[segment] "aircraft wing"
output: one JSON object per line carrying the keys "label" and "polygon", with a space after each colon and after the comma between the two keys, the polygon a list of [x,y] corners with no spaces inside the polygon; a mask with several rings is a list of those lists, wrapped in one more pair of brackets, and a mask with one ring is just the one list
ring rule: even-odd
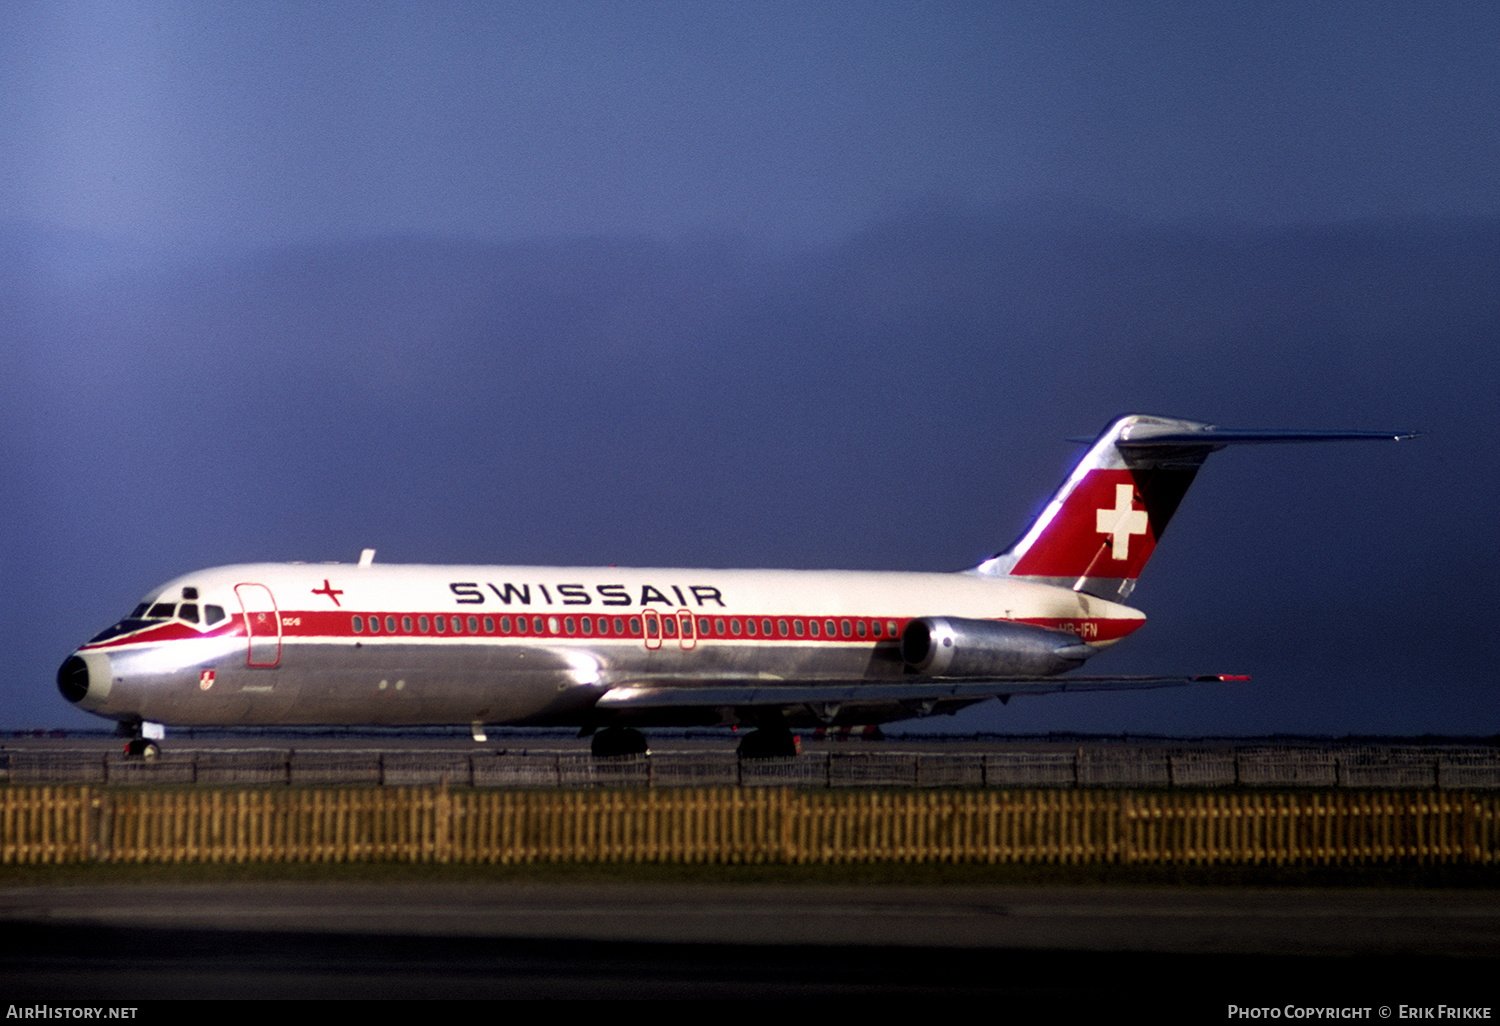
{"label": "aircraft wing", "polygon": [[790,720],[826,723],[851,722],[864,723],[949,711],[992,698],[1067,692],[1138,690],[1211,682],[1248,681],[1247,675],[1200,675],[1192,676],[1121,676],[1017,677],[982,679],[905,676],[888,682],[864,679],[804,681],[782,681],[761,679],[687,678],[680,680],[654,678],[648,683],[623,683],[612,687],[596,702],[596,711],[628,718],[673,712],[721,710],[721,720],[733,711],[766,712],[779,709]]}

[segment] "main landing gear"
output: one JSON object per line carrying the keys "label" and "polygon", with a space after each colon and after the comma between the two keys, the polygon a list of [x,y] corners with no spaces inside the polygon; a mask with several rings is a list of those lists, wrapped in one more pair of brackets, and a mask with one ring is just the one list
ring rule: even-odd
{"label": "main landing gear", "polygon": [[800,749],[800,739],[784,727],[761,727],[751,731],[742,738],[736,748],[740,758],[788,758],[798,756]]}
{"label": "main landing gear", "polygon": [[591,742],[591,754],[596,757],[630,756],[647,754],[648,748],[647,740],[642,733],[632,728],[608,727],[593,734]]}

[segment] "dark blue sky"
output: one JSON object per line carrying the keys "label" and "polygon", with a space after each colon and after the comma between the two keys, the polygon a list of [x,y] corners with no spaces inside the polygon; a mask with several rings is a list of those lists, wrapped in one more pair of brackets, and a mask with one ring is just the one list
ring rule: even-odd
{"label": "dark blue sky", "polygon": [[916,195],[1003,204],[1056,193],[1134,215],[1173,218],[1213,215],[1274,224],[1407,214],[1500,215],[1493,171],[1500,163],[1500,10],[1490,3],[1357,4],[856,3],[251,4],[9,4],[0,16],[0,218],[20,217],[160,246],[272,244],[412,233],[489,239],[630,234],[673,239],[741,235],[756,243],[829,244]]}
{"label": "dark blue sky", "polygon": [[1248,427],[1423,428],[1413,444],[1233,451],[1211,459],[1134,596],[1152,621],[1097,671],[1251,671],[1254,686],[1091,698],[1061,696],[964,714],[958,728],[1186,732],[1500,732],[1488,599],[1500,560],[1489,522],[1500,495],[1489,454],[1500,382],[1500,77],[1493,74],[1500,15],[1490,4],[1417,8],[977,5],[504,5],[8,6],[0,18],[0,342],[12,357],[1,387],[6,645],[0,656],[0,726],[90,723],[58,699],[50,677],[63,655],[161,581],[196,567],[254,559],[351,559],[368,544],[388,560],[960,569],[1008,543],[1075,455],[1063,438],[1094,432],[1115,413],[1142,410]]}

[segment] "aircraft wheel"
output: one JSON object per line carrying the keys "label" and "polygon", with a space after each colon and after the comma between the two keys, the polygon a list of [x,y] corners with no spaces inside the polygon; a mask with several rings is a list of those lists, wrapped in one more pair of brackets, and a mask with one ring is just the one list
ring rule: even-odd
{"label": "aircraft wheel", "polygon": [[599,731],[593,735],[591,742],[591,754],[596,757],[604,757],[642,755],[648,753],[648,743],[644,735],[635,729],[629,728],[612,727]]}
{"label": "aircraft wheel", "polygon": [[153,741],[142,738],[134,738],[127,744],[125,752],[128,757],[139,758],[148,762],[155,762],[161,757],[161,748]]}
{"label": "aircraft wheel", "polygon": [[745,735],[738,744],[737,750],[740,758],[786,758],[798,756],[800,749],[800,740],[788,730],[761,728],[752,731]]}

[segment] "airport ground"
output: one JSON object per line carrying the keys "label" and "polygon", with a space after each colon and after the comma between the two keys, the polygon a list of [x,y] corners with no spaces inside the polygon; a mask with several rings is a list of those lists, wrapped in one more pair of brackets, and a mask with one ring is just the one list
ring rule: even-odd
{"label": "airport ground", "polygon": [[[1035,735],[905,733],[899,723],[873,738],[835,731],[821,737],[813,730],[797,730],[804,751],[896,751],[979,753],[1019,750],[1077,750],[1080,746],[1105,748],[1118,745],[1203,749],[1265,745],[1320,746],[1330,748],[1370,745],[1493,747],[1500,743],[1500,737],[1306,737],[1302,736],[1191,738],[1144,735],[1051,734]],[[490,728],[485,742],[475,742],[466,729],[436,728],[425,731],[370,728],[170,728],[164,743],[165,751],[218,751],[254,748],[379,749],[391,752],[565,750],[587,752],[590,740],[570,728]],[[85,749],[111,753],[120,750],[123,742],[107,729],[71,730],[37,728],[0,733],[0,749],[36,752]],[[722,728],[646,729],[652,752],[671,753],[732,750],[741,734]]]}
{"label": "airport ground", "polygon": [[1486,1006],[1491,1003],[1500,957],[1500,892],[1474,890],[1081,886],[867,886],[594,882],[581,878],[570,883],[378,882],[139,883],[0,887],[0,989],[9,1003],[113,1005],[181,999],[328,998],[922,998],[983,996],[1052,1010],[1174,1011],[1221,1019],[1228,1004],[1267,1006]]}
{"label": "airport ground", "polygon": [[[506,869],[383,865],[329,871],[314,867],[0,867],[0,996],[6,1005],[143,1005],[142,1018],[171,1018],[168,1000],[510,998],[923,999],[975,996],[1004,1000],[1004,1009],[1224,1019],[1230,1007],[1366,1009],[1366,1019],[1407,1009],[1490,1008],[1500,984],[1500,877],[1487,871],[1197,873],[1017,867],[526,867]],[[473,747],[460,736],[422,739],[418,746]],[[318,745],[370,746],[369,737],[319,738]],[[191,739],[194,745],[245,745],[232,737]],[[684,738],[673,744],[723,744],[724,740]]]}
{"label": "airport ground", "polygon": [[[1123,748],[1207,754],[1238,748],[1288,748],[1337,752],[1372,748],[1398,748],[1408,751],[1495,753],[1500,747],[1498,737],[1305,737],[1299,736],[1196,738],[1132,735],[1049,734],[1030,735],[902,733],[900,723],[887,733],[795,731],[802,753],[983,755],[993,753],[1109,753]],[[160,747],[167,756],[264,750],[309,752],[373,751],[407,756],[555,752],[583,755],[589,752],[590,740],[570,728],[491,728],[483,741],[475,741],[465,729],[449,728],[420,731],[370,728],[234,729],[170,729]],[[0,753],[119,755],[125,742],[106,729],[71,731],[34,729],[0,734]],[[722,728],[666,728],[645,730],[653,755],[732,754],[743,734]]]}

